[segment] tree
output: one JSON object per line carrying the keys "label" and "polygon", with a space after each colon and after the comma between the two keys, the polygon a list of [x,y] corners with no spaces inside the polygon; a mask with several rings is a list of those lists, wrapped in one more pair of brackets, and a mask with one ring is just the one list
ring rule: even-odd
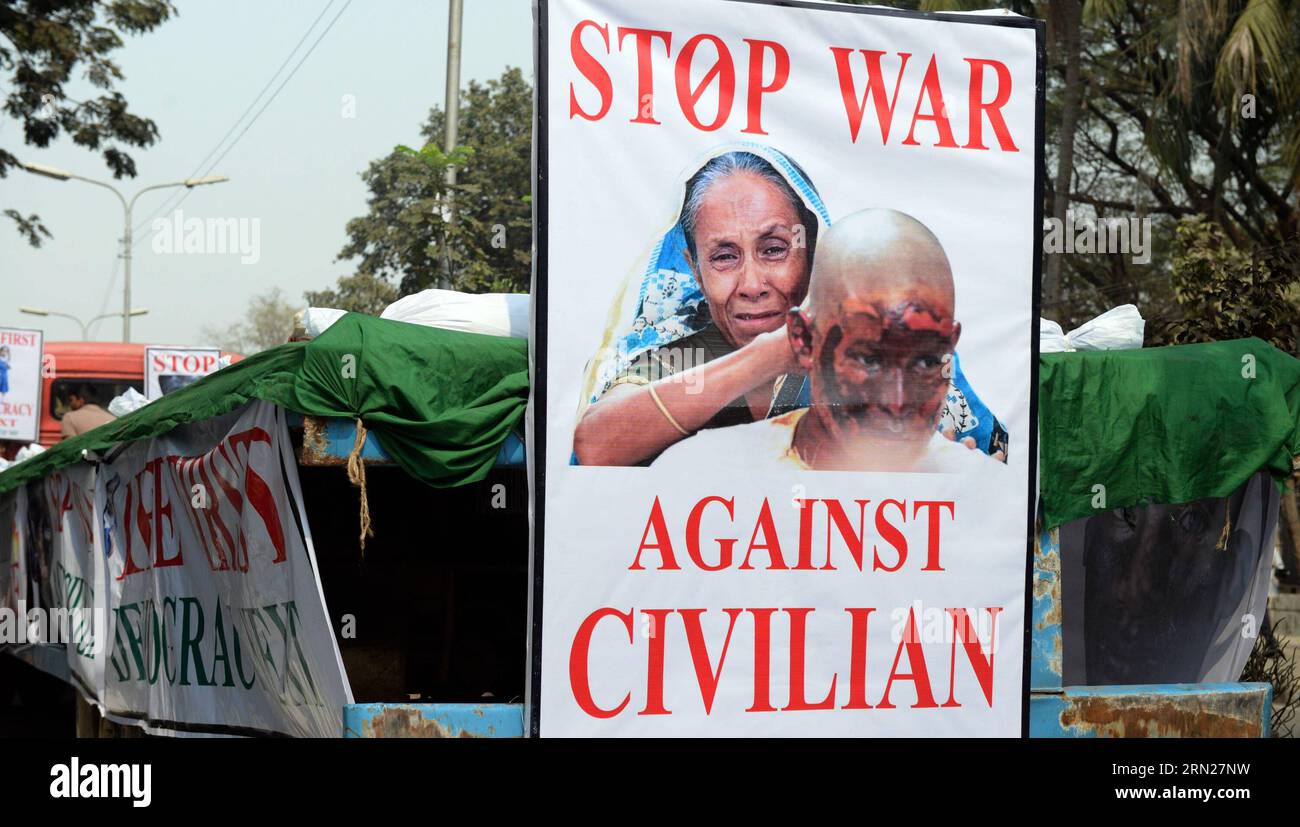
{"label": "tree", "polygon": [[1069,327],[1115,304],[1132,301],[1159,325],[1182,319],[1183,308],[1172,293],[1172,257],[1178,221],[1202,214],[1218,225],[1231,245],[1242,249],[1294,244],[1300,228],[1295,186],[1300,177],[1300,0],[1094,0],[1057,2],[926,0],[918,5],[929,10],[1001,6],[1048,20],[1047,159],[1055,174],[1045,174],[1045,214],[1060,218],[1066,209],[1082,222],[1113,218],[1151,219],[1152,263],[1136,266],[1126,255],[1052,255],[1045,260],[1044,314]]}
{"label": "tree", "polygon": [[[445,114],[435,106],[421,132],[428,145],[417,152],[401,146],[388,156],[371,163],[362,176],[370,192],[368,213],[347,223],[349,240],[338,256],[340,260],[358,259],[357,275],[395,281],[403,296],[443,282],[449,257],[452,288],[471,292],[528,290],[531,274],[531,152],[532,90],[519,69],[508,69],[501,77],[483,84],[472,81],[462,95],[458,151],[447,157],[440,148]],[[445,182],[446,166],[455,163],[459,182],[450,189]]]}
{"label": "tree", "polygon": [[390,304],[398,298],[397,288],[384,279],[372,275],[357,274],[339,278],[336,289],[305,292],[304,297],[309,306],[341,309],[346,311],[363,313],[377,316]]}
{"label": "tree", "polygon": [[273,288],[265,293],[253,296],[249,302],[245,320],[221,329],[205,325],[200,335],[207,341],[225,350],[247,355],[287,342],[293,331],[297,312],[300,308],[286,301],[280,288]]}
{"label": "tree", "polygon": [[[1,0],[0,15],[0,85],[8,91],[2,111],[22,124],[25,143],[42,149],[65,132],[78,145],[99,152],[116,179],[136,176],[135,162],[121,146],[148,147],[159,138],[155,122],[130,113],[126,99],[113,88],[124,77],[110,54],[123,44],[122,35],[150,32],[177,12],[168,0]],[[30,244],[36,247],[52,235],[36,214],[24,215],[15,208],[3,210]],[[79,67],[85,79],[104,94],[84,100],[69,100],[65,87]],[[0,179],[20,162],[13,153],[0,145]]]}
{"label": "tree", "polygon": [[1294,244],[1298,230],[1294,186],[1300,166],[1299,30],[1295,27],[1294,3],[1277,0],[1238,2],[1223,0],[1089,0],[1082,73],[1092,81],[1080,130],[1073,200],[1089,205],[1095,214],[1141,214],[1153,217],[1157,237],[1165,239],[1165,255],[1152,268],[1113,270],[1076,256],[1071,262],[1073,284],[1065,291],[1075,318],[1122,300],[1145,302],[1158,322],[1177,320],[1185,307],[1168,292],[1177,222],[1201,214],[1220,227],[1228,243],[1240,249]]}
{"label": "tree", "polygon": [[1287,352],[1300,352],[1300,308],[1293,297],[1300,283],[1299,258],[1293,246],[1275,246],[1252,250],[1239,249],[1230,244],[1223,229],[1202,215],[1178,222],[1175,250],[1172,261],[1175,297],[1183,312],[1183,317],[1165,328],[1163,335],[1173,344],[1258,337]]}

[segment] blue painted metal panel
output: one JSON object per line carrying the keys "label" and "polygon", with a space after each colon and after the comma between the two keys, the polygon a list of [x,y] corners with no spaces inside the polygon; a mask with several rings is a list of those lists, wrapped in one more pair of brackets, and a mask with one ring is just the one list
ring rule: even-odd
{"label": "blue painted metal panel", "polygon": [[[352,451],[356,436],[355,422],[340,418],[297,417],[289,419],[292,425],[303,423],[308,430],[304,441],[304,450],[308,455],[308,464],[334,465],[343,463]],[[496,466],[520,467],[525,464],[525,450],[522,440],[512,432],[499,449]],[[392,459],[382,448],[378,439],[368,435],[361,453],[362,459],[370,463],[391,463]],[[309,427],[305,423],[306,418],[312,420]]]}
{"label": "blue painted metal panel", "polygon": [[1268,737],[1273,688],[1267,683],[1203,683],[1124,686],[1069,687],[1056,692],[1033,692],[1030,698],[1030,736],[1036,738],[1159,737]]}
{"label": "blue painted metal panel", "polygon": [[1062,687],[1063,646],[1059,532],[1055,529],[1041,533],[1035,547],[1032,592],[1032,622],[1030,678],[1031,690],[1053,690]]}
{"label": "blue painted metal panel", "polygon": [[343,710],[344,738],[441,738],[486,737],[501,738],[524,737],[523,705],[519,704],[396,704],[370,703],[346,705]]}

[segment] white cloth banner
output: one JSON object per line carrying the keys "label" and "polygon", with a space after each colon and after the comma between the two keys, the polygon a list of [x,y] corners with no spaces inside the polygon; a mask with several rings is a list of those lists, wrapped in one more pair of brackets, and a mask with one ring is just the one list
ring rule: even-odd
{"label": "white cloth banner", "polygon": [[70,672],[73,680],[89,699],[102,698],[110,613],[106,598],[111,592],[101,533],[95,511],[95,466],[81,463],[52,472],[43,480],[44,506],[52,537],[49,571],[54,608],[62,611],[61,617],[50,617],[51,625],[57,624],[61,641],[66,647]]}
{"label": "white cloth banner", "polygon": [[149,731],[341,737],[343,705],[351,702],[351,693],[324,602],[282,411],[259,400],[229,414],[176,429],[162,437],[125,444],[99,465],[94,506],[104,529],[106,577],[112,607],[100,705],[111,718],[143,724]]}
{"label": "white cloth banner", "polygon": [[0,556],[0,610],[7,610],[8,614],[4,618],[15,625],[0,635],[0,643],[14,643],[22,636],[16,627],[25,623],[28,604],[28,578],[26,544],[27,520],[27,492],[24,486],[0,498],[0,525],[6,528],[4,536],[0,538],[0,548],[4,549]]}
{"label": "white cloth banner", "polygon": [[[539,218],[529,442],[534,486],[534,573],[530,727],[543,736],[1013,736],[1021,734],[1026,581],[1035,473],[1035,303],[1041,224],[1035,221],[1042,24],[1012,15],[926,15],[872,7],[709,0],[540,0],[536,198]],[[949,379],[961,373],[1004,430],[987,452],[944,436],[944,408],[962,404]]]}

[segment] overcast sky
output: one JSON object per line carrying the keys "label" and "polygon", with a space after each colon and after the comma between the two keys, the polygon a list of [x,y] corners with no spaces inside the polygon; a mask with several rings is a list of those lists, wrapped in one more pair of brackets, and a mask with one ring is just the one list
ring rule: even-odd
{"label": "overcast sky", "polygon": [[[212,173],[231,177],[227,183],[193,189],[179,207],[185,219],[233,218],[259,221],[259,258],[244,264],[239,253],[166,255],[155,252],[148,223],[133,250],[132,305],[150,312],[132,320],[132,341],[200,345],[202,325],[225,326],[242,318],[250,297],[277,286],[296,304],[305,290],[329,287],[351,264],[333,260],[345,241],[345,222],[365,212],[366,191],[357,174],[399,142],[419,146],[419,129],[432,105],[444,103],[447,0],[354,0],[272,103]],[[151,33],[130,39],[114,56],[127,78],[117,85],[135,113],[155,120],[162,139],[149,150],[131,150],[139,175],[115,183],[129,197],[140,187],[188,178],[233,125],[326,6],[326,0],[227,0],[217,3],[177,0],[179,15]],[[14,169],[0,184],[0,207],[38,213],[55,237],[36,250],[28,246],[6,218],[0,225],[1,325],[45,329],[47,340],[79,339],[81,330],[73,321],[20,314],[19,306],[34,306],[75,315],[83,319],[122,309],[122,272],[115,262],[124,219],[113,193],[78,181],[59,182]],[[498,77],[507,66],[520,66],[531,79],[531,13],[529,0],[465,0],[461,83]],[[20,158],[111,182],[111,174],[98,155],[64,141],[41,151],[22,143],[20,124],[0,116],[0,144]],[[185,189],[145,193],[136,204],[133,224],[138,226]],[[336,0],[263,99],[270,95],[346,2]],[[121,319],[112,317],[93,326],[91,339],[121,340]]]}

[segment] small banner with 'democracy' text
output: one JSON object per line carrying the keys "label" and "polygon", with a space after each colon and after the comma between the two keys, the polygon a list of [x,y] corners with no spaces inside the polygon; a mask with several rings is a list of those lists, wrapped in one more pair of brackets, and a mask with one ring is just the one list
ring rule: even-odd
{"label": "small banner with 'democracy' text", "polygon": [[0,327],[0,440],[9,440],[27,443],[37,441],[39,437],[43,373],[43,335],[41,331]]}
{"label": "small banner with 'democracy' text", "polygon": [[933,14],[800,2],[538,0],[536,226],[530,441],[534,501],[530,730],[543,736],[1018,736],[1022,731],[1026,582],[1035,491],[1037,346],[1043,27],[1010,14]]}

